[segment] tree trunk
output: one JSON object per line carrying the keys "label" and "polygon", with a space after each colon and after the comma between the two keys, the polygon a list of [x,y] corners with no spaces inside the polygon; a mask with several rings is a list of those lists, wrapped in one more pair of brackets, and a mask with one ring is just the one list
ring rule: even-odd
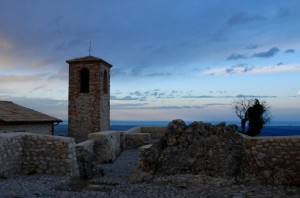
{"label": "tree trunk", "polygon": [[241,123],[242,133],[245,133],[245,128],[247,120],[248,119],[245,118],[241,119]]}

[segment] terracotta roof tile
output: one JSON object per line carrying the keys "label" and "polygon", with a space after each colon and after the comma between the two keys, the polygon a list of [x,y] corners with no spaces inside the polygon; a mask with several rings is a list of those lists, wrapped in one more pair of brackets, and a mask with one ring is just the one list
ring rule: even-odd
{"label": "terracotta roof tile", "polygon": [[62,120],[56,118],[39,112],[25,107],[21,106],[9,101],[0,101],[0,123],[39,123],[48,122],[52,123],[57,122],[62,122]]}

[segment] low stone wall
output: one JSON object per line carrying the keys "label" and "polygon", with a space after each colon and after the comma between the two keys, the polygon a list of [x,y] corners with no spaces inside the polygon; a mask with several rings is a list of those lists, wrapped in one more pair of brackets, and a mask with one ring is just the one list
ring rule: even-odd
{"label": "low stone wall", "polygon": [[167,131],[167,127],[143,127],[145,126],[141,127],[140,132],[143,133],[148,133],[150,134],[150,138],[153,139],[159,139],[164,136],[164,135]]}
{"label": "low stone wall", "polygon": [[137,126],[139,127],[134,127],[125,131],[125,133],[141,133],[141,128],[143,127]]}
{"label": "low stone wall", "polygon": [[10,175],[21,172],[22,167],[23,153],[23,148],[24,142],[23,137],[28,133],[2,133],[4,134],[0,134],[0,176],[4,177],[8,177]]}
{"label": "low stone wall", "polygon": [[77,164],[75,146],[75,142],[73,138],[55,136],[43,135],[25,135],[24,140],[22,170],[25,174],[36,173],[44,173],[56,175],[61,175],[74,176],[79,174]]}
{"label": "low stone wall", "polygon": [[3,134],[0,134],[0,158],[4,160],[0,160],[0,175],[7,176],[12,174],[21,172],[26,174],[43,173],[58,175],[62,175],[75,176],[79,175],[77,162],[76,160],[75,143],[73,138],[69,138],[56,136],[43,135],[39,135],[27,133],[7,133]]}
{"label": "low stone wall", "polygon": [[138,126],[140,127],[135,127],[130,129],[124,132],[127,134],[132,133],[146,133],[150,134],[150,138],[153,139],[160,139],[167,131],[167,127],[153,126]]}
{"label": "low stone wall", "polygon": [[122,147],[125,149],[136,149],[144,145],[146,145],[150,143],[150,134],[148,133],[125,133],[123,134],[124,138],[124,145]]}
{"label": "low stone wall", "polygon": [[278,184],[300,184],[300,136],[275,137],[271,136],[267,137],[252,137],[244,136],[244,143],[246,151],[249,157],[249,162],[245,169],[245,179],[252,180],[258,180],[263,183]]}

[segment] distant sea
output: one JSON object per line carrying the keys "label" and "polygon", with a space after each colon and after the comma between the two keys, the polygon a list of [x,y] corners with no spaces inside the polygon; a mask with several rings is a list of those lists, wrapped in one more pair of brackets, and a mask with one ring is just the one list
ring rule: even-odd
{"label": "distant sea", "polygon": [[[261,136],[285,136],[300,135],[300,122],[275,122],[264,127],[260,135]],[[115,130],[124,131],[134,127],[141,126],[167,126],[169,122],[167,121],[112,121],[110,126],[110,130]],[[67,122],[63,122],[63,123],[56,126],[55,126],[54,130],[54,134],[57,135],[63,136],[67,136],[68,127]],[[226,122],[227,125],[231,124],[235,124],[239,126],[239,123],[235,122]],[[208,123],[216,124],[221,123],[217,121],[213,121]],[[192,122],[186,122],[187,125],[191,123]]]}

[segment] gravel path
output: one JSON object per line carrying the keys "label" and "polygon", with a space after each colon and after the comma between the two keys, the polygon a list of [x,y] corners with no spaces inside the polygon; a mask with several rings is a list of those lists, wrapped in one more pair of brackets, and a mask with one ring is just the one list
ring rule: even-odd
{"label": "gravel path", "polygon": [[[13,198],[54,197],[62,198],[67,197],[73,198],[86,197],[171,197],[232,197],[236,198],[267,197],[300,197],[300,191],[299,187],[285,186],[255,185],[248,186],[244,185],[239,185],[223,184],[213,181],[208,184],[204,184],[200,176],[190,175],[173,176],[161,178],[157,178],[154,182],[150,183],[130,184],[128,179],[132,172],[136,169],[138,161],[138,155],[137,150],[127,150],[122,152],[115,162],[110,164],[104,164],[98,165],[104,170],[105,176],[96,178],[90,181],[89,187],[79,192],[69,191],[71,190],[68,186],[69,178],[61,176],[38,175],[25,176],[20,175],[5,179],[0,179],[0,198]],[[72,190],[80,190],[79,186],[78,189],[74,188]]]}

